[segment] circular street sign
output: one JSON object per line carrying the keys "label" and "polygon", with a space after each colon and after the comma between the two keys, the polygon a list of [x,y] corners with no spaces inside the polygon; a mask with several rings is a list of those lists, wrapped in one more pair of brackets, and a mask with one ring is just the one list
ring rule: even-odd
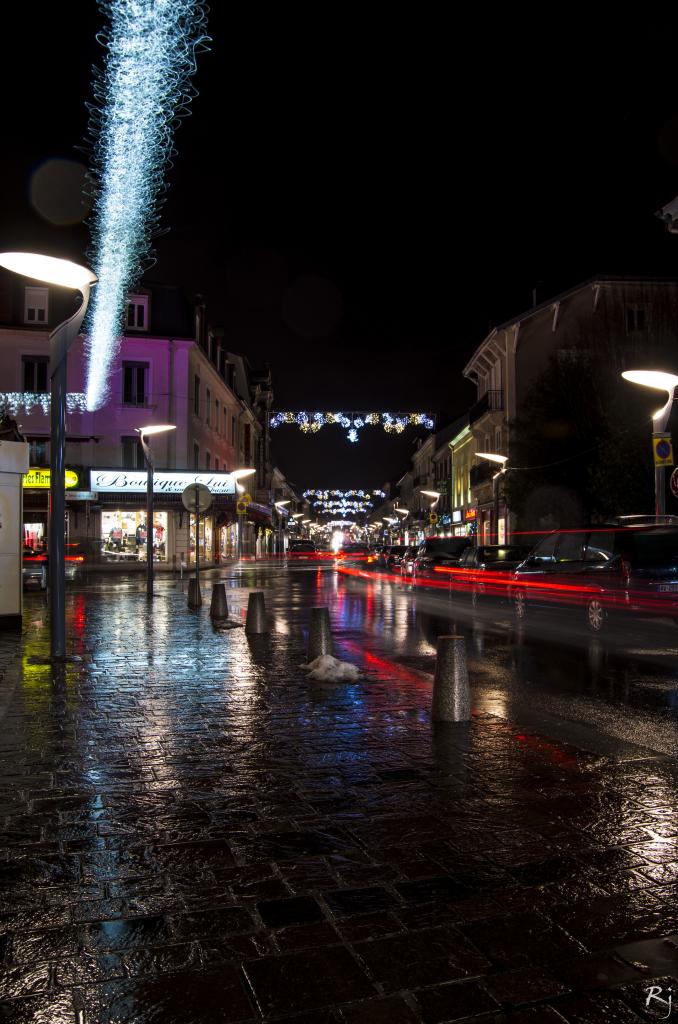
{"label": "circular street sign", "polygon": [[671,491],[675,497],[678,497],[678,469],[675,469],[672,474],[670,478],[670,487]]}
{"label": "circular street sign", "polygon": [[236,504],[236,513],[240,515],[245,515],[247,512],[247,506],[245,502],[239,499]]}
{"label": "circular street sign", "polygon": [[252,497],[247,491],[241,495],[239,500],[246,505],[252,502]]}
{"label": "circular street sign", "polygon": [[212,495],[208,487],[203,484],[198,483],[188,485],[182,493],[182,502],[185,508],[190,512],[194,514],[200,514],[205,512],[212,504]]}
{"label": "circular street sign", "polygon": [[429,515],[429,523],[432,525],[436,524],[438,520],[438,516],[436,512],[431,512]]}
{"label": "circular street sign", "polygon": [[656,451],[658,458],[664,459],[668,458],[671,454],[671,446],[669,442],[665,440],[659,440],[656,444]]}

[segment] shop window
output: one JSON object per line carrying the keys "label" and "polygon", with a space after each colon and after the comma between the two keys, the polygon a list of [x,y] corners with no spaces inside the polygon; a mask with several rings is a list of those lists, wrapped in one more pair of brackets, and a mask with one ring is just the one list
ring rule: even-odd
{"label": "shop window", "polygon": [[122,462],[123,468],[135,470],[136,469],[145,469],[145,462],[142,447],[138,435],[124,436],[121,438],[122,456]]}
{"label": "shop window", "polygon": [[47,391],[48,366],[49,361],[48,357],[29,355],[24,355],[22,358],[23,380],[23,391],[28,392],[38,392],[43,393]]}
{"label": "shop window", "polygon": [[149,363],[123,361],[123,404],[128,405],[148,405],[148,385]]}
{"label": "shop window", "polygon": [[198,444],[194,444],[194,468],[197,472],[200,468],[199,463],[200,453]]}
{"label": "shop window", "polygon": [[128,328],[136,330],[148,330],[148,296],[142,295],[131,295],[128,300],[127,307],[126,324]]}
{"label": "shop window", "polygon": [[194,377],[194,413],[196,416],[200,416],[200,379],[196,374]]}
{"label": "shop window", "polygon": [[48,310],[49,292],[47,288],[35,287],[26,287],[24,290],[25,301],[24,318],[26,324],[46,326],[48,319]]}
{"label": "shop window", "polygon": [[[132,511],[121,510],[101,511],[101,554],[105,561],[137,561],[146,559],[146,509],[136,509]],[[153,560],[162,562],[167,560],[167,540],[168,516],[166,512],[153,512]]]}

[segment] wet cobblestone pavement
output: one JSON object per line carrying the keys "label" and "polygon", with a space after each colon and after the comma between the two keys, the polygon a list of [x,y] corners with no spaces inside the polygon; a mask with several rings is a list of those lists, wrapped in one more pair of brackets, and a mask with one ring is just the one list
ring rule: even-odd
{"label": "wet cobblestone pavement", "polygon": [[304,627],[312,604],[336,605],[338,585],[332,573],[250,573],[229,583],[233,615],[242,619],[248,585],[265,588],[272,634],[248,640],[243,630],[214,631],[206,609],[189,614],[179,588],[165,585],[150,610],[138,588],[92,587],[68,594],[69,631],[75,659],[57,670],[44,662],[49,648],[42,596],[28,598],[24,640],[0,643],[2,730],[0,745],[1,882],[0,943],[0,1021],[60,1023],[288,1021],[369,1024],[467,1020],[592,1024],[660,1019],[668,1005],[646,1001],[648,989],[678,991],[678,767],[673,758],[645,754],[604,757],[520,728],[475,704],[473,723],[431,728],[429,677],[390,660],[372,653],[358,618],[344,617],[336,631],[338,656],[358,662],[366,674],[355,684],[313,684],[299,667],[305,659]]}

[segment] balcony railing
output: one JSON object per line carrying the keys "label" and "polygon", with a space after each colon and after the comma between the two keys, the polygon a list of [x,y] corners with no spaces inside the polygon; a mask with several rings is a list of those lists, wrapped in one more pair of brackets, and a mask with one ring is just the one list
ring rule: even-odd
{"label": "balcony railing", "polygon": [[491,412],[502,411],[504,407],[503,394],[503,390],[489,390],[472,406],[469,412],[469,423],[471,425],[487,413]]}

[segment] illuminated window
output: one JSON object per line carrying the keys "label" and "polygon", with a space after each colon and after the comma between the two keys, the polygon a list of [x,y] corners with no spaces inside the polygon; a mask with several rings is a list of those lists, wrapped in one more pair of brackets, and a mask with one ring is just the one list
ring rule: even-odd
{"label": "illuminated window", "polygon": [[37,287],[27,287],[24,290],[25,300],[24,322],[29,324],[38,325],[46,325],[48,318],[48,301],[49,293],[47,288]]}

